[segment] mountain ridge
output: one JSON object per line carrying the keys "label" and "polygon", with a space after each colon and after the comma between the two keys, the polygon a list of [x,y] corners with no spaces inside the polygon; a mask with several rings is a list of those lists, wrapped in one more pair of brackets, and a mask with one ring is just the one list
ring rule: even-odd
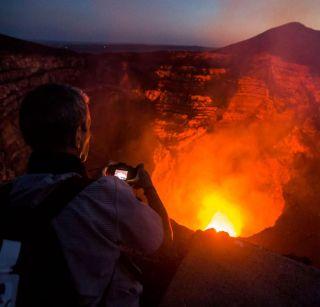
{"label": "mountain ridge", "polygon": [[320,73],[320,30],[315,30],[297,22],[291,22],[268,30],[250,38],[227,46],[219,49],[215,52],[220,53],[232,54],[237,61],[248,64],[255,55],[263,53],[267,53],[280,57],[286,61],[308,66],[314,70]]}
{"label": "mountain ridge", "polygon": [[10,36],[0,33],[0,53],[9,53],[16,54],[20,53],[31,54],[41,54],[45,55],[49,54],[58,55],[73,55],[77,53],[69,50],[65,50],[60,48],[51,47],[31,41],[21,39]]}
{"label": "mountain ridge", "polygon": [[[287,61],[310,66],[314,66],[315,69],[320,71],[320,57],[317,56],[320,54],[320,31],[307,27],[301,23],[297,22],[290,22],[285,24],[269,29],[252,37],[217,49],[201,46],[187,46],[132,44],[112,44],[103,52],[104,44],[99,45],[99,52],[95,49],[92,53],[121,53],[132,52],[143,53],[145,48],[150,52],[172,51],[177,52],[181,51],[194,52],[207,52],[232,54],[239,61],[245,63],[254,55],[260,53],[269,53],[281,57]],[[86,53],[86,49],[82,44],[73,48],[63,48],[65,44],[59,43],[45,44],[17,38],[0,33],[0,52],[13,53],[43,54],[70,55],[80,53]]]}

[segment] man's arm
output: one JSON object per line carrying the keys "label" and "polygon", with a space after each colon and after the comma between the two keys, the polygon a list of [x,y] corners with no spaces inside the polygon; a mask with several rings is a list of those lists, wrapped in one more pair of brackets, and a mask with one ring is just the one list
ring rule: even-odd
{"label": "man's arm", "polygon": [[171,225],[169,217],[165,208],[155,188],[153,186],[148,188],[144,189],[144,193],[148,201],[149,206],[158,213],[162,220],[164,233],[164,239],[163,246],[168,246],[172,243],[173,239],[173,234]]}
{"label": "man's arm", "polygon": [[142,188],[147,199],[149,206],[155,211],[156,211],[161,218],[163,224],[164,238],[162,247],[166,247],[170,246],[173,240],[173,234],[169,217],[165,208],[153,184],[150,176],[141,164],[138,168],[138,174],[136,182],[134,184],[134,188]]}

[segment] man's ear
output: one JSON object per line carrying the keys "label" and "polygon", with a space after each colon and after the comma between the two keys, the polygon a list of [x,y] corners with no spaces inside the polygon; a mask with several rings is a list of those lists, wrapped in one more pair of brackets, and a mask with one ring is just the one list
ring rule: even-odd
{"label": "man's ear", "polygon": [[80,153],[81,150],[82,142],[82,130],[80,126],[77,128],[76,135],[75,144],[77,149]]}

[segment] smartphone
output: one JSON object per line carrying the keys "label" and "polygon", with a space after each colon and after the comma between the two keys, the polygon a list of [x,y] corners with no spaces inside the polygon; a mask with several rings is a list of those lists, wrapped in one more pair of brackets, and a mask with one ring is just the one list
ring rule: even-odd
{"label": "smartphone", "polygon": [[137,168],[135,168],[122,162],[119,163],[115,164],[113,164],[108,166],[108,174],[111,175],[115,176],[120,179],[125,181],[134,179],[137,175]]}
{"label": "smartphone", "polygon": [[128,176],[128,171],[126,170],[116,169],[114,173],[114,177],[115,176],[122,180],[127,180]]}

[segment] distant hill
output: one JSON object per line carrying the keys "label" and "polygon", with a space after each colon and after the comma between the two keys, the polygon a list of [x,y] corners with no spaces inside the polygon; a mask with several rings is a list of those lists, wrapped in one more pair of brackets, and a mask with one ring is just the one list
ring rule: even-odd
{"label": "distant hill", "polygon": [[102,43],[87,43],[83,42],[76,43],[64,42],[60,42],[40,41],[40,43],[49,46],[57,48],[67,49],[82,53],[88,53],[99,54],[109,52],[115,53],[117,52],[121,53],[132,52],[140,53],[138,52],[146,52],[169,51],[199,51],[197,52],[206,51],[211,51],[215,48],[198,46],[168,45],[159,45],[137,44],[124,44]]}
{"label": "distant hill", "polygon": [[0,33],[0,53],[11,53],[16,54],[20,53],[37,54],[44,54],[42,55],[51,54],[58,55],[80,53],[90,53],[94,54],[111,53],[122,53],[133,52],[137,53],[144,52],[173,51],[193,51],[197,52],[214,50],[215,48],[198,46],[168,45],[159,45],[137,44],[105,44],[101,43],[69,42],[63,42],[41,41],[33,42],[12,37]]}
{"label": "distant hill", "polygon": [[57,48],[46,46],[41,44],[15,38],[6,35],[0,34],[0,53],[4,53],[17,54],[22,53],[27,54],[44,54],[42,55],[51,54],[57,55],[70,54],[74,54],[74,52]]}
{"label": "distant hill", "polygon": [[320,31],[309,28],[298,22],[292,22],[266,31],[254,37],[225,47],[218,50],[218,52],[233,54],[242,62],[249,61],[257,54],[262,53],[266,53],[279,56],[286,61],[310,66],[315,68],[320,69]]}

